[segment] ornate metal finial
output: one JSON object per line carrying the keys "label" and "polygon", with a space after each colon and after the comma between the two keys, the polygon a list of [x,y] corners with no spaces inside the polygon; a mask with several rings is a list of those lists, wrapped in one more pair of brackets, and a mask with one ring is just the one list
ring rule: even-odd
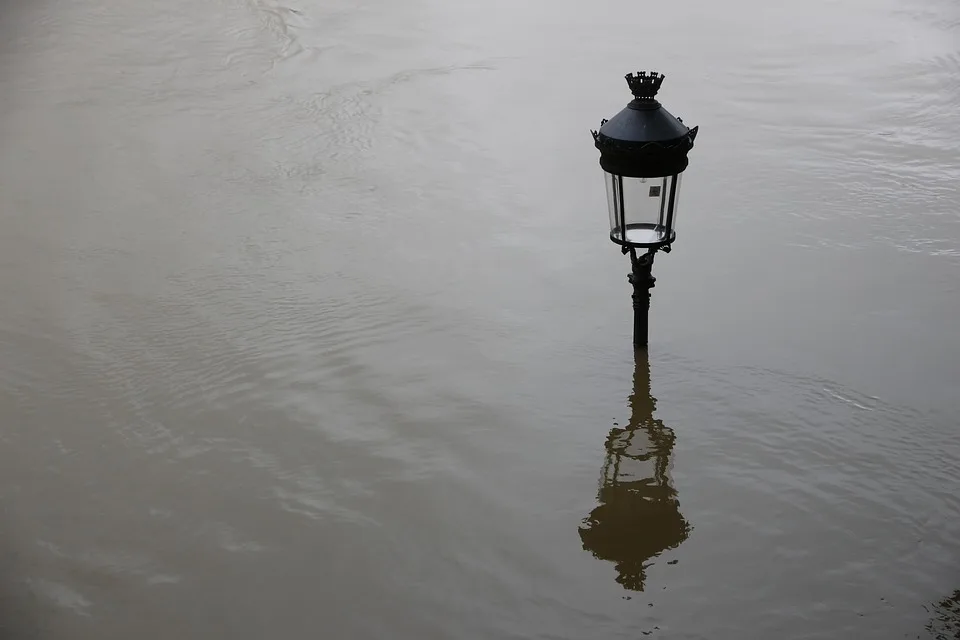
{"label": "ornate metal finial", "polygon": [[625,78],[631,91],[636,99],[644,101],[654,101],[656,95],[665,77],[664,75],[652,71],[650,72],[640,72],[627,74]]}

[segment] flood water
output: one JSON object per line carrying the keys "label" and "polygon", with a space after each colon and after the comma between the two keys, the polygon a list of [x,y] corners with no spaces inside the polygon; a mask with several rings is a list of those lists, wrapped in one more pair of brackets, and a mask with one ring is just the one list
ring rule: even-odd
{"label": "flood water", "polygon": [[[669,3],[424,0],[165,0],[0,0],[0,627],[4,638],[412,638],[551,639],[928,638],[950,623],[960,582],[960,7],[954,0],[691,1]],[[675,251],[656,259],[649,355],[633,355],[628,262],[609,240],[603,182],[589,130],[627,104],[626,72],[664,71],[663,104],[700,131],[684,181]]]}

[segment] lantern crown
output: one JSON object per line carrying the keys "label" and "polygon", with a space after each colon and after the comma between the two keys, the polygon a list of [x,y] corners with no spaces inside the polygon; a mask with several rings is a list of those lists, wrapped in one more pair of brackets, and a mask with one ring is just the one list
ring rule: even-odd
{"label": "lantern crown", "polygon": [[628,73],[625,77],[631,92],[637,100],[648,102],[654,101],[655,97],[666,77],[662,74],[652,71],[648,73],[646,72]]}

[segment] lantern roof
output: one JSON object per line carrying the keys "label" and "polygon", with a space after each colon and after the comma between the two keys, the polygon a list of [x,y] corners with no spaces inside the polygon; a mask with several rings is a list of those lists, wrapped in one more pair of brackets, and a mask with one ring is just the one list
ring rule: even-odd
{"label": "lantern roof", "polygon": [[599,131],[592,131],[596,147],[601,151],[600,164],[607,172],[629,177],[657,177],[671,175],[682,172],[688,166],[687,154],[692,147],[699,127],[690,128],[664,108],[655,98],[666,76],[655,72],[628,73],[625,77],[634,99],[622,110],[610,119],[602,121]]}

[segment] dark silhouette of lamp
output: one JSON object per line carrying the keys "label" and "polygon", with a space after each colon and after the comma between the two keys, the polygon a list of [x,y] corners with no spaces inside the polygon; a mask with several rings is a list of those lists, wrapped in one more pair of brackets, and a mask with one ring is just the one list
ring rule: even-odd
{"label": "dark silhouette of lamp", "polygon": [[625,108],[608,120],[602,120],[600,128],[592,132],[596,148],[601,152],[599,162],[604,172],[610,221],[610,239],[630,255],[632,268],[627,280],[633,285],[634,329],[634,346],[646,346],[648,342],[648,320],[651,290],[655,283],[652,271],[655,254],[659,251],[669,252],[676,237],[676,220],[682,175],[688,165],[688,154],[699,131],[698,127],[690,128],[664,108],[656,97],[665,77],[657,72],[639,72],[624,76],[634,98]]}

